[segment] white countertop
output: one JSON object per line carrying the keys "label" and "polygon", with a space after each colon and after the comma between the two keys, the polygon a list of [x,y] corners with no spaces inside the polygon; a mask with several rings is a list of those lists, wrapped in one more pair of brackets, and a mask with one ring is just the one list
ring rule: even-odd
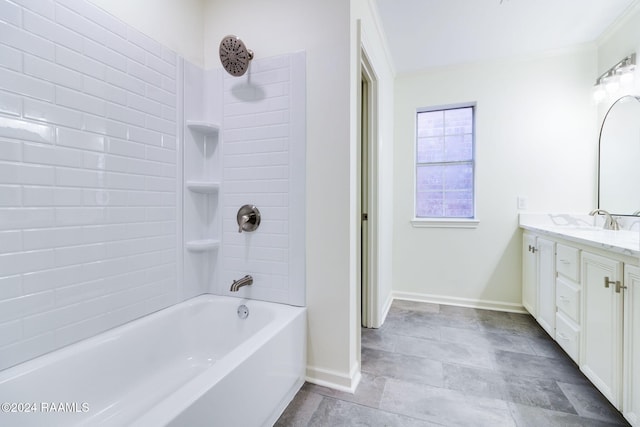
{"label": "white countertop", "polygon": [[599,216],[593,217],[588,215],[574,214],[553,214],[531,213],[520,213],[519,222],[521,228],[537,232],[537,233],[556,237],[582,244],[630,256],[640,257],[640,218],[633,218],[620,217],[620,223],[624,229],[616,231],[602,229],[603,218]]}

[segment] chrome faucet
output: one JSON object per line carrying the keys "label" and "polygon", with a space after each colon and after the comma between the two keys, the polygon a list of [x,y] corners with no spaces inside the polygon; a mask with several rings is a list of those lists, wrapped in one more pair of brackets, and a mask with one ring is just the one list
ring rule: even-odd
{"label": "chrome faucet", "polygon": [[620,228],[618,223],[616,219],[612,217],[610,213],[605,210],[601,209],[595,209],[589,213],[589,215],[594,216],[597,214],[601,214],[605,215],[605,221],[603,227],[604,229],[611,230],[619,230]]}
{"label": "chrome faucet", "polygon": [[634,216],[640,216],[640,210],[638,210],[636,211],[631,215]]}
{"label": "chrome faucet", "polygon": [[230,291],[233,292],[237,292],[241,287],[251,285],[253,284],[253,279],[251,275],[245,275],[244,277],[238,280],[234,280],[232,284],[231,283]]}

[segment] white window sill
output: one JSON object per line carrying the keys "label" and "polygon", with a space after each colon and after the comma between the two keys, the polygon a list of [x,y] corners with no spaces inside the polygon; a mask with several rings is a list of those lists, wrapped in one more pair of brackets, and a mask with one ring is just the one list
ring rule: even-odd
{"label": "white window sill", "polygon": [[417,228],[476,228],[479,224],[479,219],[465,219],[467,218],[455,219],[452,218],[448,219],[415,218],[411,220],[412,227]]}

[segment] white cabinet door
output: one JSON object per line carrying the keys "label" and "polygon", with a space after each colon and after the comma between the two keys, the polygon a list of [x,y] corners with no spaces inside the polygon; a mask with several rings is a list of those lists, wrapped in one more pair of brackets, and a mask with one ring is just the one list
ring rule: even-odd
{"label": "white cabinet door", "polygon": [[623,413],[626,419],[634,426],[640,427],[640,268],[625,265],[625,277],[624,284],[626,288],[624,291],[624,348],[623,352],[624,356],[623,395]]}
{"label": "white cabinet door", "polygon": [[537,250],[538,276],[538,290],[537,319],[539,324],[553,337],[555,336],[556,302],[555,291],[555,280],[556,276],[555,259],[555,242],[538,237],[536,246]]}
{"label": "white cabinet door", "polygon": [[537,256],[535,252],[536,248],[536,236],[528,233],[523,233],[523,248],[522,255],[523,259],[522,274],[522,303],[524,307],[532,316],[537,317]]}
{"label": "white cabinet door", "polygon": [[[583,334],[581,342],[580,361],[580,367],[583,372],[611,403],[617,408],[621,409],[622,343],[622,293],[616,293],[616,286],[614,282],[622,280],[622,263],[583,251],[581,265],[583,284],[582,289],[583,297],[582,328]],[[605,278],[611,283],[605,287]]]}

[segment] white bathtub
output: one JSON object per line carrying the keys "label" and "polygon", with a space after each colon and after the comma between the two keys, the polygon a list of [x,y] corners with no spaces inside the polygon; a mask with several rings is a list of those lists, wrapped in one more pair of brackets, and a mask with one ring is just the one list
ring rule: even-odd
{"label": "white bathtub", "polygon": [[[227,297],[203,295],[129,323],[94,337],[0,372],[0,426],[163,426],[239,426],[243,427],[272,425],[303,383],[306,360],[305,354],[306,312],[305,308]],[[237,307],[243,303],[250,309],[247,319],[238,318]]]}

